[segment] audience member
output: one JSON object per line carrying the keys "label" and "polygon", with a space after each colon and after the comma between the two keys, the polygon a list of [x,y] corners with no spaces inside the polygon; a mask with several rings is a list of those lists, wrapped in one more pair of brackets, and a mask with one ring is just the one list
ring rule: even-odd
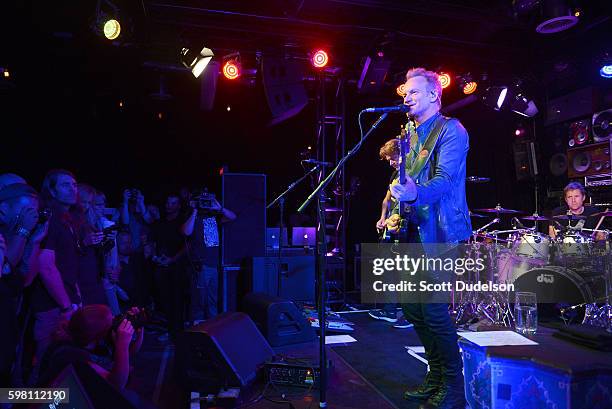
{"label": "audience member", "polygon": [[77,199],[77,185],[75,176],[67,170],[57,169],[48,172],[44,179],[41,196],[46,206],[50,207],[53,213],[49,223],[48,235],[42,243],[39,260],[40,264],[40,272],[33,285],[31,303],[31,309],[34,315],[34,336],[36,343],[36,356],[39,360],[51,341],[52,334],[58,329],[59,324],[62,319],[68,319],[82,302],[77,285],[78,276],[79,256],[82,248],[78,235],[78,226],[79,214],[76,207]]}
{"label": "audience member", "polygon": [[38,259],[40,252],[40,244],[47,232],[48,222],[39,223],[38,204],[38,195],[34,189],[23,183],[14,183],[4,186],[0,191],[0,325],[4,333],[0,337],[0,386],[12,385],[11,374],[20,345],[19,341],[20,327],[18,320],[24,287],[30,284],[38,270]]}
{"label": "audience member", "polygon": [[82,244],[78,260],[78,285],[83,305],[96,304],[103,304],[107,302],[103,281],[105,262],[105,257],[114,246],[114,237],[109,237],[104,234],[102,220],[94,208],[93,202],[96,194],[94,187],[81,183],[78,187],[78,204],[81,212],[80,217],[78,235]]}
{"label": "audience member", "polygon": [[142,251],[142,245],[141,238],[142,234],[146,234],[149,230],[148,226],[154,221],[153,217],[146,208],[143,194],[137,189],[124,189],[123,196],[123,201],[120,210],[120,219],[122,224],[128,227],[131,234],[134,248],[138,251]]}
{"label": "audience member", "polygon": [[[86,305],[74,313],[69,321],[62,323],[54,335],[53,340],[42,359],[39,385],[45,386],[61,372],[69,364],[80,362],[88,364],[101,376],[121,391],[126,386],[130,371],[130,354],[137,353],[142,344],[144,333],[142,328],[135,330],[130,320],[124,319],[113,330],[113,315],[107,305]],[[114,347],[112,367],[108,370],[94,362],[93,351],[105,348],[97,348],[100,344],[104,345],[110,338]],[[135,340],[131,341],[135,332],[136,334]],[[137,314],[138,310],[134,308],[133,313]]]}
{"label": "audience member", "polygon": [[152,227],[151,238],[155,245],[155,254],[152,258],[156,265],[156,277],[164,309],[167,316],[169,333],[170,337],[174,338],[177,332],[183,329],[184,320],[185,290],[185,275],[183,259],[185,252],[185,243],[180,231],[181,226],[184,220],[181,216],[181,207],[179,195],[174,194],[167,195],[165,210],[165,217]]}
{"label": "audience member", "polygon": [[236,216],[232,211],[221,206],[214,196],[210,195],[206,199],[194,198],[190,203],[192,208],[191,215],[181,227],[181,232],[189,238],[188,255],[189,263],[192,270],[190,290],[191,294],[190,319],[194,321],[211,318],[217,315],[217,299],[220,252],[219,241],[219,228],[221,224],[235,220]]}

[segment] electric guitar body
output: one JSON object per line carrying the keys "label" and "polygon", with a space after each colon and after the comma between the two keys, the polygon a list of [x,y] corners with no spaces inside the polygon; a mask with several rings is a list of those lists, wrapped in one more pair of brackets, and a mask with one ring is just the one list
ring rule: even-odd
{"label": "electric guitar body", "polygon": [[[388,217],[385,223],[385,227],[382,233],[381,242],[392,243],[406,243],[408,234],[408,214],[411,206],[407,203],[393,199],[390,211],[387,212]],[[406,179],[407,158],[410,150],[410,141],[411,137],[416,132],[413,121],[409,121],[403,129],[398,137],[400,141],[400,146],[399,165],[397,182],[401,184],[406,184]]]}

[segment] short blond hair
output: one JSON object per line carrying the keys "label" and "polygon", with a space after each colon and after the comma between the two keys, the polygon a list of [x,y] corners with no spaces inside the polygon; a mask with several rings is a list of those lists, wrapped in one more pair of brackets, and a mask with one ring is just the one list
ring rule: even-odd
{"label": "short blond hair", "polygon": [[438,103],[441,104],[442,91],[442,87],[439,75],[435,72],[427,70],[421,67],[409,69],[406,74],[406,81],[412,78],[421,76],[425,78],[428,84],[429,90],[436,90],[438,95]]}

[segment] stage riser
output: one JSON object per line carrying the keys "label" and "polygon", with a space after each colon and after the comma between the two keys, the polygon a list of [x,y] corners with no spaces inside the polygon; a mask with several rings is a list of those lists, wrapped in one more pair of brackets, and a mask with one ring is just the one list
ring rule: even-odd
{"label": "stage riser", "polygon": [[472,409],[506,409],[510,408],[521,409],[577,409],[612,408],[612,372],[566,373],[549,366],[540,365],[528,360],[508,359],[487,356],[485,349],[462,343],[466,397]]}

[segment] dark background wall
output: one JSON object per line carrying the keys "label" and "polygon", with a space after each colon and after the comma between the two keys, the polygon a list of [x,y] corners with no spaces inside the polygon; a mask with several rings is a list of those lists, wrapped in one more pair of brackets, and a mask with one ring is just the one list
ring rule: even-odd
{"label": "dark background wall", "polygon": [[[549,99],[589,85],[607,92],[610,80],[599,78],[594,60],[608,45],[610,22],[605,2],[593,2],[584,8],[587,17],[573,31],[544,38],[535,34],[531,22],[515,18],[508,2],[468,1],[462,9],[447,2],[441,9],[419,3],[420,10],[402,9],[393,2],[379,1],[369,24],[388,28],[380,31],[359,29],[369,9],[357,0],[342,10],[318,15],[319,20],[338,28],[314,28],[304,23],[251,21],[239,36],[230,24],[216,28],[212,17],[201,16],[196,29],[192,20],[198,13],[166,15],[146,1],[146,14],[136,8],[131,43],[111,45],[93,34],[90,26],[95,2],[84,2],[75,8],[10,2],[8,24],[4,28],[0,66],[11,67],[11,81],[0,86],[1,172],[16,172],[38,188],[47,169],[61,167],[74,171],[79,179],[105,191],[115,205],[123,187],[141,187],[149,200],[160,203],[165,193],[182,186],[219,188],[218,170],[225,165],[229,171],[267,173],[269,201],[303,173],[300,153],[316,143],[314,82],[306,81],[310,103],[301,113],[275,126],[268,126],[271,118],[259,74],[251,85],[219,79],[213,111],[200,111],[200,84],[188,72],[158,68],[177,63],[179,40],[201,38],[220,44],[219,56],[231,46],[242,50],[244,61],[256,67],[254,49],[265,57],[286,49],[289,37],[304,50],[318,44],[327,45],[335,65],[346,82],[346,143],[349,148],[358,141],[357,112],[364,107],[398,103],[395,88],[407,68],[418,65],[454,73],[486,73],[491,84],[503,84],[520,77],[541,111],[533,121],[509,112],[495,112],[478,101],[451,113],[462,121],[469,132],[471,148],[468,160],[468,174],[492,178],[488,184],[467,185],[470,208],[501,206],[533,212],[533,182],[516,180],[512,149],[515,128],[520,125],[527,129],[527,137],[535,137],[539,145],[547,146],[543,114]],[[346,167],[346,178],[360,178],[360,187],[351,201],[349,232],[355,242],[375,239],[374,225],[390,171],[387,164],[378,160],[378,149],[402,124],[401,115],[387,119]],[[364,54],[381,47],[392,61],[386,83],[376,95],[362,96],[354,90]],[[336,2],[316,1],[298,11],[297,19],[312,21],[317,13],[340,5]],[[261,2],[260,6],[226,5],[228,11],[245,6],[253,13],[283,15],[277,2]],[[295,210],[312,184],[306,183],[288,198],[287,211]],[[455,85],[444,92],[445,106],[464,98]],[[169,99],[163,100],[151,94],[159,93],[160,76]],[[560,71],[555,68],[561,60],[570,67]],[[297,3],[279,2],[293,11]],[[271,212],[268,218],[275,224],[276,212]],[[549,166],[543,153],[541,167]],[[145,64],[156,60],[158,69]],[[422,33],[424,38],[415,40],[415,33]],[[546,205],[555,205],[554,197]]]}

